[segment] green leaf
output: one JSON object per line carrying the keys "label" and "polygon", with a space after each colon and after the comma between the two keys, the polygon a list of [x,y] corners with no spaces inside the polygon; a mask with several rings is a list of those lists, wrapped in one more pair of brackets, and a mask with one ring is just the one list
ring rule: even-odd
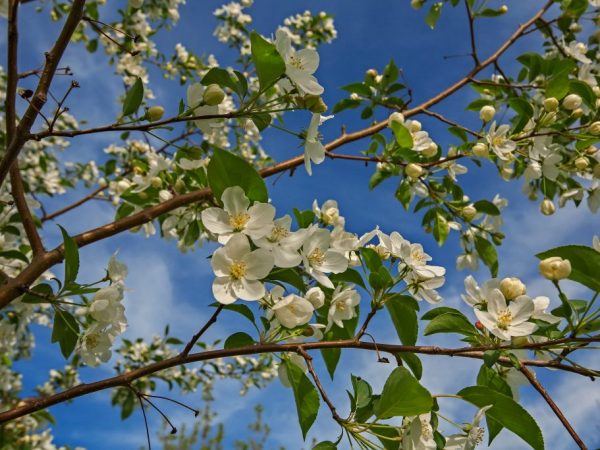
{"label": "green leaf", "polygon": [[206,86],[210,84],[217,84],[222,87],[226,87],[231,89],[236,92],[238,91],[238,84],[234,82],[231,76],[227,70],[215,67],[210,69],[202,79],[200,83]]}
{"label": "green leaf", "polygon": [[245,317],[249,320],[254,324],[255,322],[255,317],[253,313],[249,307],[241,303],[234,303],[226,305],[223,305],[219,303],[214,303],[209,306],[216,307],[222,306],[226,310],[235,312]]}
{"label": "green leaf", "polygon": [[30,289],[32,291],[37,293],[46,298],[41,297],[30,293],[26,293],[20,300],[24,303],[32,304],[43,303],[50,303],[53,299],[53,290],[50,284],[42,283],[37,285]]}
{"label": "green leaf", "polygon": [[288,377],[293,390],[300,425],[304,440],[306,435],[317,417],[320,402],[318,393],[315,387],[304,373],[300,367],[289,361],[285,361]]}
{"label": "green leaf", "polygon": [[127,116],[134,114],[139,108],[142,102],[144,94],[144,87],[141,79],[138,77],[132,86],[127,93],[123,104],[123,108],[122,115]]}
{"label": "green leaf", "polygon": [[504,15],[506,11],[499,9],[498,9],[487,8],[481,11],[480,11],[475,14],[476,17],[495,17],[499,16]]}
{"label": "green leaf", "polygon": [[585,104],[590,108],[595,109],[596,99],[597,98],[594,92],[590,86],[585,82],[578,80],[571,80],[569,83],[569,91],[576,94],[580,96]]}
{"label": "green leaf", "polygon": [[354,391],[355,404],[356,408],[362,408],[368,405],[371,399],[372,393],[372,389],[368,382],[358,377],[351,375],[351,379]]}
{"label": "green leaf", "polygon": [[7,259],[14,259],[19,260],[26,263],[26,264],[30,264],[28,259],[22,252],[15,250],[7,250],[9,251],[4,251],[0,252],[0,257]]}
{"label": "green leaf", "polygon": [[341,89],[349,92],[359,94],[366,97],[370,97],[371,95],[371,91],[369,87],[365,84],[360,82],[358,83],[353,83],[342,87]]}
{"label": "green leaf", "polygon": [[224,349],[238,348],[240,347],[251,346],[255,344],[253,338],[246,333],[242,332],[236,332],[227,338],[224,344]]}
{"label": "green leaf", "polygon": [[475,247],[480,257],[484,263],[490,270],[492,277],[496,277],[498,273],[498,258],[496,249],[494,245],[484,238],[479,236],[475,236]]}
{"label": "green leaf", "polygon": [[473,205],[478,212],[484,213],[489,215],[493,215],[495,216],[500,215],[500,211],[497,206],[492,203],[491,201],[485,200],[480,200],[476,202]]}
{"label": "green leaf", "polygon": [[420,359],[417,355],[413,353],[404,352],[398,354],[402,360],[409,368],[412,372],[415,377],[420,380],[422,376],[423,372],[423,367]]}
{"label": "green leaf", "polygon": [[433,399],[429,393],[405,367],[397,367],[392,371],[385,384],[381,396],[374,406],[374,413],[379,418],[387,418],[397,416],[413,416],[429,412],[433,407]]}
{"label": "green leaf", "polygon": [[286,69],[285,62],[279,54],[274,44],[270,43],[257,33],[253,31],[250,36],[252,58],[259,80],[260,86],[262,90],[275,83],[276,80],[284,74]]}
{"label": "green leaf", "polygon": [[215,149],[207,168],[208,182],[216,199],[220,201],[223,192],[226,188],[234,186],[240,186],[251,201],[268,202],[268,194],[266,186],[263,179],[253,166],[243,159],[229,152],[219,149]]}
{"label": "green leaf", "polygon": [[493,407],[486,412],[486,418],[491,418],[520,437],[535,450],[544,450],[544,443],[541,431],[537,423],[526,410],[510,397],[483,386],[471,386],[463,389],[456,394],[480,408],[491,404]]}
{"label": "green leaf", "polygon": [[58,225],[61,231],[63,238],[64,260],[65,270],[64,285],[66,286],[75,281],[77,277],[80,263],[79,260],[79,254],[77,245],[62,226]]}
{"label": "green leaf", "polygon": [[568,278],[586,286],[594,291],[600,291],[600,253],[589,247],[578,245],[568,245],[554,248],[540,253],[536,255],[539,259],[544,259],[556,256],[569,260],[572,268],[571,273]]}
{"label": "green leaf", "polygon": [[464,315],[452,312],[448,312],[435,317],[431,321],[424,330],[424,335],[426,336],[439,333],[457,333],[467,336],[479,334],[477,330],[468,320]]}
{"label": "green leaf", "polygon": [[432,29],[434,29],[440,16],[441,12],[441,8],[443,4],[442,2],[436,2],[431,6],[427,15],[425,19],[426,24]]}
{"label": "green leaf", "polygon": [[347,282],[355,284],[362,287],[363,289],[367,289],[360,274],[356,270],[349,268],[344,272],[337,274],[331,274],[329,277],[332,282]]}
{"label": "green leaf", "polygon": [[314,211],[310,210],[301,211],[294,207],[293,212],[297,223],[300,228],[306,228],[314,222],[315,216]]}
{"label": "green leaf", "polygon": [[268,277],[264,280],[269,281],[281,281],[290,285],[301,291],[305,290],[305,285],[303,280],[296,270],[290,268],[285,269],[276,269],[268,275]]}
{"label": "green leaf", "polygon": [[377,252],[370,248],[361,248],[360,251],[362,257],[368,269],[372,272],[377,272],[382,265],[381,258]]}
{"label": "green leaf", "polygon": [[385,305],[391,318],[399,338],[402,344],[411,346],[416,344],[418,333],[418,324],[416,311],[411,303],[415,301],[412,297],[397,294],[392,296],[386,301]]}
{"label": "green leaf", "polygon": [[257,114],[252,114],[250,117],[260,132],[269,126],[272,120],[272,116],[270,114],[266,113],[255,113]]}
{"label": "green leaf", "polygon": [[333,114],[336,114],[344,110],[349,109],[354,109],[360,106],[362,100],[358,99],[354,99],[346,98],[347,99],[343,99],[336,104],[333,109]]}
{"label": "green leaf", "polygon": [[311,449],[314,450],[337,450],[337,447],[333,442],[329,441],[322,441],[318,443]]}
{"label": "green leaf", "polygon": [[372,424],[369,428],[377,437],[382,444],[385,450],[398,450],[401,439],[401,433],[399,428],[392,425],[380,424]]}
{"label": "green leaf", "polygon": [[521,131],[526,125],[531,117],[533,116],[534,112],[532,105],[526,100],[522,98],[515,97],[508,100],[509,105],[517,114],[515,121],[515,126],[512,132],[517,133]]}
{"label": "green leaf", "polygon": [[57,308],[56,307],[55,312],[53,329],[52,333],[51,342],[59,342],[61,352],[65,358],[68,358],[74,350],[78,340],[79,334],[79,324],[75,317],[67,311]]}
{"label": "green leaf", "polygon": [[413,149],[413,142],[412,136],[409,130],[403,125],[396,121],[391,121],[391,127],[394,133],[396,141],[400,147],[404,148]]}
{"label": "green leaf", "polygon": [[433,235],[437,242],[439,246],[442,246],[447,239],[450,229],[447,221],[445,217],[438,212],[435,217],[433,232]]}

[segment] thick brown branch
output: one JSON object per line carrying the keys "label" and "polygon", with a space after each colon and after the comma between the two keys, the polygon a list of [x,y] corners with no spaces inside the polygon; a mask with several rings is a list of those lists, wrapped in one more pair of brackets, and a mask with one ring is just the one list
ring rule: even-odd
{"label": "thick brown branch", "polygon": [[70,8],[70,11],[64,26],[58,38],[50,52],[46,53],[46,61],[37,87],[29,106],[20,121],[15,133],[8,143],[6,153],[0,162],[0,187],[8,174],[11,167],[18,156],[23,146],[28,139],[32,127],[41,110],[46,102],[50,86],[58,66],[60,60],[82,16],[85,0],[74,0]]}
{"label": "thick brown branch", "polygon": [[26,200],[23,183],[18,164],[16,160],[10,169],[10,178],[13,197],[22,223],[33,252],[34,259],[45,253],[45,249],[28,205]]}
{"label": "thick brown branch", "polygon": [[589,449],[573,428],[560,409],[546,390],[536,378],[532,372],[523,365],[520,370],[528,380],[532,386],[536,389],[548,404],[558,418],[577,444],[580,449],[585,450]]}
{"label": "thick brown branch", "polygon": [[[442,348],[434,346],[409,346],[385,344],[373,342],[362,342],[353,340],[327,341],[299,344],[264,344],[228,349],[212,350],[188,355],[184,357],[180,355],[139,368],[110,378],[87,384],[82,384],[50,396],[34,398],[23,402],[17,407],[0,413],[0,424],[75,398],[110,388],[130,385],[132,381],[179,365],[228,357],[267,353],[292,352],[307,351],[328,348],[351,348],[385,352],[393,355],[406,352],[419,354],[456,356],[474,359],[483,359],[485,351],[493,347]],[[520,360],[521,364],[525,366],[544,367],[557,369],[591,377],[597,375],[596,371],[579,367],[575,367],[554,361],[536,360]],[[513,362],[507,357],[500,357],[497,362],[510,366]],[[518,348],[529,348],[540,347],[535,345],[526,345]],[[553,341],[548,341],[544,344],[555,345]]]}

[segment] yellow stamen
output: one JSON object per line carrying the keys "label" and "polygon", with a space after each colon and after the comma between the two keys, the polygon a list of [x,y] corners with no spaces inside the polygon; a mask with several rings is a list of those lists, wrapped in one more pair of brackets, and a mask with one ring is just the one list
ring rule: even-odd
{"label": "yellow stamen", "polygon": [[229,222],[232,227],[235,231],[239,231],[243,230],[245,226],[248,222],[250,220],[250,216],[248,213],[244,212],[243,213],[239,213],[234,215],[230,215]]}
{"label": "yellow stamen", "polygon": [[238,280],[244,277],[246,273],[247,268],[247,264],[245,262],[241,261],[236,261],[231,265],[229,270],[230,272],[230,276],[235,279]]}
{"label": "yellow stamen", "polygon": [[324,261],[325,256],[321,249],[317,247],[311,253],[308,257],[308,259],[312,266],[313,265],[317,265],[315,266],[321,265]]}

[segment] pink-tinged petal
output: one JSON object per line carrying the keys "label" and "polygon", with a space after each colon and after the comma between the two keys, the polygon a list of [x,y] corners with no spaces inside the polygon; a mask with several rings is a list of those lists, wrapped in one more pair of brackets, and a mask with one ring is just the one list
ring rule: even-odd
{"label": "pink-tinged petal", "polygon": [[211,259],[211,265],[215,274],[218,276],[230,276],[230,268],[232,261],[228,256],[226,252],[225,248],[218,248],[214,253]]}
{"label": "pink-tinged petal", "polygon": [[496,317],[503,311],[507,309],[506,301],[502,292],[498,289],[492,289],[489,294],[488,303],[488,310],[490,314]]}
{"label": "pink-tinged petal", "polygon": [[314,73],[317,69],[319,65],[320,60],[319,55],[316,50],[305,48],[307,49],[302,49],[296,52],[295,57],[301,60],[302,70],[310,74]]}
{"label": "pink-tinged petal", "polygon": [[344,254],[330,249],[325,252],[324,261],[319,267],[320,270],[326,273],[341,273],[345,271],[348,267],[348,261]]}
{"label": "pink-tinged petal", "polygon": [[237,298],[232,286],[230,277],[218,277],[213,281],[212,290],[213,294],[215,298],[219,303],[226,304],[230,304],[234,302]]}
{"label": "pink-tinged petal", "polygon": [[257,249],[248,254],[243,260],[247,263],[245,278],[249,280],[258,280],[266,277],[274,266],[274,257],[267,249]]}
{"label": "pink-tinged petal", "polygon": [[247,212],[250,202],[246,196],[242,188],[238,186],[233,186],[225,189],[222,195],[221,199],[224,205],[224,210],[231,215],[234,215]]}
{"label": "pink-tinged petal", "polygon": [[215,207],[211,207],[206,209],[202,211],[201,216],[202,222],[205,228],[212,233],[219,235],[227,233],[231,233],[233,229],[229,222],[229,215],[223,209]]}
{"label": "pink-tinged petal", "polygon": [[537,325],[533,323],[529,322],[523,322],[519,324],[514,324],[510,326],[508,332],[513,336],[526,336],[530,335],[538,329]]}
{"label": "pink-tinged petal", "polygon": [[247,237],[243,234],[233,234],[227,243],[225,247],[226,253],[229,258],[234,261],[240,261],[244,259],[250,252],[250,244]]}
{"label": "pink-tinged petal", "polygon": [[535,306],[533,302],[530,297],[522,295],[518,297],[510,303],[508,307],[511,313],[512,317],[512,324],[516,325],[526,321],[531,317],[535,310]]}
{"label": "pink-tinged petal", "polygon": [[240,283],[234,287],[237,295],[240,299],[247,300],[257,300],[263,297],[266,292],[263,284],[259,281],[253,280],[242,279]]}

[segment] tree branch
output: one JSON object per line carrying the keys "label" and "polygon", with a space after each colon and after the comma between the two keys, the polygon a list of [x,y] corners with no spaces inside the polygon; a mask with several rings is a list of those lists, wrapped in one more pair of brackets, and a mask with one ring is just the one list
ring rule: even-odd
{"label": "tree branch", "polygon": [[[307,351],[328,348],[350,348],[384,352],[394,355],[400,353],[415,353],[419,354],[455,356],[474,359],[483,359],[485,350],[506,349],[513,349],[509,346],[490,346],[455,348],[443,348],[435,346],[411,346],[384,344],[351,340],[325,341],[300,344],[263,344],[227,349],[212,350],[190,354],[184,357],[180,355],[147,365],[113,377],[86,384],[82,384],[53,395],[25,400],[16,407],[0,413],[0,424],[4,423],[63,402],[92,393],[115,387],[128,386],[132,381],[175,366],[214,359],[236,356],[270,353]],[[570,366],[556,361],[536,360],[521,360],[520,363],[525,366],[544,367],[557,369],[590,377],[598,376],[600,372],[591,369]],[[557,342],[565,342],[565,339],[535,343],[517,347],[521,349],[539,348],[544,346],[555,347]],[[513,362],[507,357],[499,357],[498,362],[511,367]],[[594,341],[600,341],[600,337],[596,337]]]}
{"label": "tree branch", "polygon": [[567,419],[551,397],[532,372],[523,365],[520,370],[528,380],[532,386],[536,389],[548,404],[558,418],[577,444],[581,450],[587,450],[589,449],[573,428]]}
{"label": "tree branch", "polygon": [[[28,107],[20,121],[15,133],[8,142],[7,149],[5,154],[0,162],[0,186],[3,184],[10,170],[10,168],[16,160],[23,146],[28,139],[30,131],[39,113],[46,102],[49,89],[61,58],[83,14],[83,8],[85,4],[85,0],[74,0],[64,26],[58,38],[50,52],[46,53],[46,60],[39,83]],[[17,9],[18,2],[13,2],[13,10]],[[17,73],[15,80],[19,77]]]}
{"label": "tree branch", "polygon": [[335,406],[329,398],[316,372],[312,363],[312,356],[309,354],[300,346],[298,349],[298,353],[303,357],[307,365],[308,370],[311,375],[320,394],[323,400],[327,405],[331,412],[333,419],[338,423],[344,421],[338,414]]}
{"label": "tree branch", "polygon": [[208,329],[209,327],[217,321],[218,316],[224,308],[224,304],[220,304],[216,310],[210,318],[200,330],[192,338],[187,344],[184,349],[179,356],[186,357],[190,352],[195,344],[200,338]]}

